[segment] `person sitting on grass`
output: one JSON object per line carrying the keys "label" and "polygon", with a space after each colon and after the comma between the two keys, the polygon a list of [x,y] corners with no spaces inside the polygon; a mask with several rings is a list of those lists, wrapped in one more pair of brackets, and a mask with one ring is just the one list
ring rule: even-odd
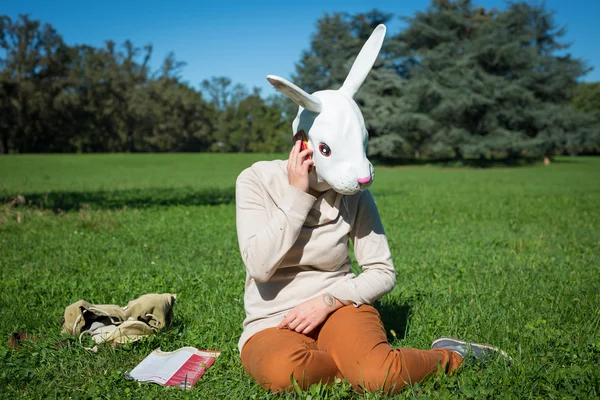
{"label": "person sitting on grass", "polygon": [[[433,342],[431,349],[390,348],[379,313],[371,304],[394,288],[396,278],[390,250],[374,199],[368,189],[374,178],[373,168],[365,154],[367,135],[362,115],[352,97],[364,80],[376,59],[385,35],[385,27],[380,24],[365,44],[340,90],[319,91],[311,95],[281,77],[267,76],[272,85],[299,105],[299,112],[293,123],[295,141],[287,160],[257,162],[239,175],[236,182],[236,222],[240,252],[247,271],[244,302],[246,316],[239,344],[243,369],[264,388],[275,392],[290,389],[293,379],[304,389],[315,383],[333,383],[336,378],[347,379],[356,391],[384,391],[392,394],[441,370],[449,374],[459,368],[467,357],[484,358],[494,354],[506,354],[491,346],[476,344],[450,338],[442,338]],[[354,255],[362,271],[358,276],[351,272],[349,241],[354,245]]]}

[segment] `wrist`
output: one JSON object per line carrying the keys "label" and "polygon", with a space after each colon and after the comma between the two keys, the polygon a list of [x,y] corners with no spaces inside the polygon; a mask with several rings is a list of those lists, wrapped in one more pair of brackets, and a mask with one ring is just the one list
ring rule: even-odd
{"label": "wrist", "polygon": [[327,309],[331,312],[332,312],[342,307],[344,305],[339,300],[330,294],[326,293],[321,296],[322,300]]}
{"label": "wrist", "polygon": [[317,199],[308,193],[302,191],[290,184],[287,187],[285,191],[284,196],[280,205],[281,209],[287,214],[293,214],[302,217],[303,222]]}

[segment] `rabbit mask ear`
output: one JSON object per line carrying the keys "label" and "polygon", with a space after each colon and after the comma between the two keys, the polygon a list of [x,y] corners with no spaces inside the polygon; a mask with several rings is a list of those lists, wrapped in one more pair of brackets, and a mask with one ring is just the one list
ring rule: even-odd
{"label": "rabbit mask ear", "polygon": [[322,102],[315,96],[309,94],[297,86],[281,77],[273,75],[268,75],[267,80],[274,86],[277,91],[281,92],[297,104],[307,110],[318,113],[322,111]]}
{"label": "rabbit mask ear", "polygon": [[339,90],[352,98],[364,81],[375,62],[382,46],[385,37],[386,29],[385,25],[379,24],[375,29],[367,41],[363,46],[342,86]]}

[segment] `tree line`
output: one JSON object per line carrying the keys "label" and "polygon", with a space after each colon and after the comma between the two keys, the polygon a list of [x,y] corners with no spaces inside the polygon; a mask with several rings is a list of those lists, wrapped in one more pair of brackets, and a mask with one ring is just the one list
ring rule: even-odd
{"label": "tree line", "polygon": [[[555,25],[552,13],[543,6],[523,2],[509,3],[504,10],[479,8],[469,0],[433,0],[427,9],[405,19],[406,28],[397,33],[388,33],[381,55],[356,98],[363,111],[370,136],[368,155],[384,160],[493,159],[552,156],[558,154],[587,154],[600,152],[600,85],[577,83],[589,69],[583,61],[568,55],[568,44],[562,41],[565,31]],[[206,79],[196,88],[183,80],[180,73],[185,64],[169,54],[156,71],[149,67],[153,46],[136,47],[130,40],[119,45],[109,40],[101,47],[67,44],[52,26],[23,15],[14,20],[0,15],[0,145],[2,153],[51,152],[163,152],[167,151],[284,152],[291,143],[290,123],[296,111],[292,102],[279,95],[264,97],[257,88],[250,89],[223,76]],[[319,20],[309,48],[303,52],[291,79],[307,92],[340,87],[359,49],[377,24],[390,22],[395,15],[374,10],[357,14],[326,14]]]}
{"label": "tree line", "polygon": [[155,152],[178,151],[241,151],[270,152],[281,151],[287,144],[281,139],[287,130],[283,112],[276,98],[263,99],[257,89],[251,92],[241,85],[235,85],[226,77],[208,79],[201,83],[201,91],[181,80],[181,68],[185,65],[171,54],[166,57],[158,70],[152,71],[149,66],[153,46],[136,47],[130,40],[119,45],[107,40],[103,48],[83,45],[68,46],[52,26],[22,15],[14,21],[6,16],[0,17],[0,95],[0,132],[2,153],[61,152]]}

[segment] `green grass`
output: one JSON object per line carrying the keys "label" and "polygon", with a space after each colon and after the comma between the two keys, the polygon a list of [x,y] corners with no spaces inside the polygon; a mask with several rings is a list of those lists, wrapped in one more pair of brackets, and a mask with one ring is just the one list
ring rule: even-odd
{"label": "green grass", "polygon": [[53,191],[125,190],[132,189],[165,188],[171,189],[192,186],[198,188],[212,187],[227,188],[233,186],[237,173],[253,162],[274,157],[272,155],[252,154],[184,154],[132,154],[40,155],[18,155],[0,158],[1,187],[6,190],[30,193]]}
{"label": "green grass", "polygon": [[[273,157],[262,155],[167,155],[10,156],[0,158],[0,185],[6,202],[0,217],[0,398],[272,398],[243,373],[236,348],[243,318],[244,268],[239,255],[235,230],[234,186],[236,174],[256,160]],[[445,169],[434,167],[377,168],[373,191],[389,239],[398,276],[396,289],[377,303],[394,345],[425,348],[438,336],[449,335],[498,345],[514,357],[513,366],[495,360],[485,367],[470,365],[451,377],[436,376],[396,397],[401,398],[598,398],[600,392],[600,158],[564,158],[549,166],[495,169]],[[94,303],[124,303],[150,291],[177,293],[174,326],[143,341],[114,349],[102,346],[97,354],[85,350],[74,340],[57,349],[63,308],[81,298]],[[222,350],[222,356],[190,392],[123,380],[123,375],[157,347],[169,351],[184,346]],[[315,388],[300,398],[378,398],[382,396],[353,394],[344,383],[328,388]],[[11,332],[27,332],[41,339],[13,351],[6,344]]]}

